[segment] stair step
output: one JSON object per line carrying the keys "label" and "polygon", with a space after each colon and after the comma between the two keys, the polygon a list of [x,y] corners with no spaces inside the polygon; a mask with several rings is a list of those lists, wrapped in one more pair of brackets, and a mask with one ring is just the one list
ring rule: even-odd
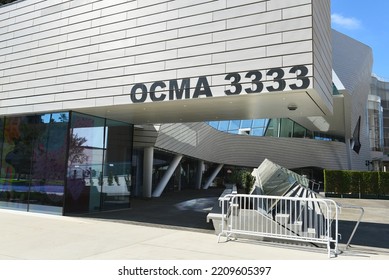
{"label": "stair step", "polygon": [[283,225],[288,223],[289,221],[290,215],[288,214],[277,213],[275,216],[275,220],[279,223]]}
{"label": "stair step", "polygon": [[295,233],[300,235],[300,234],[302,231],[302,222],[300,221],[296,221],[295,223],[291,224],[288,225],[288,228]]}
{"label": "stair step", "polygon": [[315,238],[316,236],[316,232],[315,228],[308,228],[307,231],[302,234],[303,236],[311,238]]}

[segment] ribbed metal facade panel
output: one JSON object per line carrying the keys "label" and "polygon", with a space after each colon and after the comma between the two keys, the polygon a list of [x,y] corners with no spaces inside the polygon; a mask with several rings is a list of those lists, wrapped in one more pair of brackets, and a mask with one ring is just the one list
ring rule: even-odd
{"label": "ribbed metal facade panel", "polygon": [[[244,166],[256,167],[266,158],[288,168],[315,166],[328,169],[348,169],[348,163],[347,148],[345,143],[324,141],[309,139],[256,137],[245,135],[235,135],[218,131],[204,123],[185,123],[181,124],[162,124],[156,143],[156,147],[178,153],[213,162]],[[358,120],[361,116],[360,140],[362,146],[359,154],[351,150],[352,169],[361,170],[366,170],[365,160],[369,159],[370,152],[366,118],[366,109],[371,77],[372,57],[371,49],[363,44],[333,30],[333,37],[334,69],[350,94],[346,103],[350,108],[344,111],[352,114],[348,116],[341,116],[341,121],[345,118],[351,119],[350,125],[346,128],[348,132],[344,135],[352,135]],[[321,58],[325,64],[325,57]]]}
{"label": "ribbed metal facade panel", "polygon": [[[306,78],[313,79],[313,54],[312,28],[327,28],[325,24],[312,26],[312,0],[252,0],[248,1],[222,0],[181,1],[163,0],[117,0],[111,1],[89,0],[24,0],[0,7],[0,115],[6,115],[89,108],[119,105],[130,105],[135,102],[129,96],[135,84],[144,83],[149,91],[145,103],[152,102],[150,86],[156,81],[191,78],[191,88],[195,87],[197,79],[206,75],[214,96],[225,96],[225,87],[230,85],[232,81],[226,79],[226,73],[236,72],[245,75],[248,71],[259,70],[265,73],[271,68],[282,68],[288,72],[292,66],[304,65],[310,70]],[[293,86],[296,82],[296,76],[285,73],[285,81]],[[163,89],[157,96],[170,93],[167,88]],[[262,79],[271,85],[271,76]],[[253,80],[249,77],[244,82],[250,85]]]}
{"label": "ribbed metal facade panel", "polygon": [[373,60],[372,49],[366,45],[334,30],[332,34],[333,54],[333,64],[334,70],[345,87],[350,96],[346,98],[346,103],[348,107],[346,111],[349,115],[344,117],[350,119],[349,124],[344,134],[352,136],[360,118],[361,118],[360,127],[360,137],[361,149],[358,154],[352,150],[352,164],[351,168],[357,170],[366,170],[365,160],[370,160],[370,153],[369,132],[367,117],[367,110],[368,96],[370,92],[370,88]]}
{"label": "ribbed metal facade panel", "polygon": [[314,59],[315,87],[320,89],[321,97],[325,102],[328,108],[332,108],[333,104],[332,95],[332,79],[331,75],[332,65],[332,47],[331,32],[330,28],[326,29],[322,26],[331,26],[330,4],[330,0],[322,0],[320,1],[313,1],[313,29]]}
{"label": "ribbed metal facade panel", "polygon": [[166,124],[162,125],[155,145],[158,148],[213,162],[235,165],[253,167],[257,167],[266,158],[288,168],[293,168],[310,166],[314,166],[331,169],[347,169],[347,161],[346,144],[339,142],[335,142],[321,141],[309,139],[287,138],[256,137],[245,135],[237,135],[221,132],[204,123],[186,123],[184,124]]}
{"label": "ribbed metal facade panel", "polygon": [[158,132],[159,128],[157,125],[157,127],[152,125],[145,125],[140,127],[136,126],[135,125],[134,131],[133,144],[134,148],[154,147],[156,140],[158,136]]}

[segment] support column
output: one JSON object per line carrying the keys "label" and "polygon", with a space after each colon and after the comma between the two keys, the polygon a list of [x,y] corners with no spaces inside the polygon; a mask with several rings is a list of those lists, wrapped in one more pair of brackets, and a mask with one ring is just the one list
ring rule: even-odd
{"label": "support column", "polygon": [[201,189],[202,178],[203,172],[204,161],[202,160],[198,160],[197,168],[196,181],[196,189]]}
{"label": "support column", "polygon": [[223,166],[223,164],[219,164],[219,165],[214,171],[211,175],[206,183],[203,188],[204,189],[208,189],[211,184],[218,174],[222,168]]}
{"label": "support column", "polygon": [[162,193],[166,186],[169,180],[173,174],[175,170],[179,164],[183,156],[181,155],[176,155],[172,162],[170,164],[166,172],[163,177],[158,184],[154,191],[152,195],[154,197],[159,197]]}
{"label": "support column", "polygon": [[352,158],[351,151],[353,148],[353,144],[351,143],[351,139],[347,138],[346,137],[345,141],[347,152],[347,168],[348,170],[352,170]]}
{"label": "support column", "polygon": [[145,147],[144,150],[143,171],[143,197],[149,198],[151,197],[152,189],[152,179],[153,161],[154,147]]}

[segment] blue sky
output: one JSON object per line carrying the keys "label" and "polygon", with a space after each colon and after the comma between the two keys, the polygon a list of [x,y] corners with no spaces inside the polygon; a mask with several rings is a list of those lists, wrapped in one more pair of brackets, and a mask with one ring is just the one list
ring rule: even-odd
{"label": "blue sky", "polygon": [[331,3],[332,23],[332,27],[336,30],[349,36],[371,47],[373,51],[374,60],[373,73],[377,74],[378,76],[389,80],[389,0],[372,0],[368,1],[360,0],[332,0]]}

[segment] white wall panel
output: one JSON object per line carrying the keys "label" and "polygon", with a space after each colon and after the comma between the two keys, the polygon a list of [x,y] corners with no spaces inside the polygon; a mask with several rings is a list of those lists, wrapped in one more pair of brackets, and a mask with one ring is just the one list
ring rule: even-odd
{"label": "white wall panel", "polygon": [[[97,89],[92,89],[87,91],[87,97],[90,98],[98,97],[100,101],[102,98],[102,97],[106,96],[107,92],[107,89],[105,88],[95,88]],[[110,90],[114,92],[114,93],[117,92],[121,93],[122,89],[121,85],[120,87],[114,88],[113,86]],[[112,96],[112,103],[114,99]]]}
{"label": "white wall panel", "polygon": [[291,30],[296,30],[301,29],[308,28],[312,27],[312,17],[310,16],[305,16],[307,17],[296,18],[287,20],[268,23],[266,24],[267,32],[272,33],[279,32],[283,32]]}
{"label": "white wall panel", "polygon": [[194,6],[198,5],[202,3],[214,2],[216,0],[198,0],[194,2],[195,1],[189,0],[181,0],[179,1],[170,1],[168,2],[168,6],[169,10],[173,9],[184,8],[190,6]]}
{"label": "white wall panel", "polygon": [[213,36],[213,40],[214,42],[218,42],[222,41],[227,42],[230,40],[249,37],[258,36],[264,35],[266,32],[266,27],[265,23],[260,25],[253,25],[240,28],[224,30],[219,31],[214,33]]}
{"label": "white wall panel", "polygon": [[212,35],[214,34],[203,34],[194,36],[187,37],[174,39],[166,42],[166,48],[169,49],[174,48],[178,48],[180,49],[186,47],[191,47],[199,45],[203,45],[208,43],[212,43]]}
{"label": "white wall panel", "polygon": [[281,45],[277,45],[271,46],[266,47],[268,56],[276,56],[285,55],[289,54],[293,52],[298,53],[305,53],[312,52],[312,42],[310,41],[303,41],[299,42],[287,43]]}
{"label": "white wall panel", "polygon": [[301,53],[303,54],[299,54],[287,55],[283,56],[282,60],[283,60],[282,66],[286,67],[289,66],[297,65],[303,63],[301,64],[311,65],[313,62],[313,57],[311,53]]}
{"label": "white wall panel", "polygon": [[95,101],[96,102],[95,105],[98,106],[106,106],[107,104],[112,105],[114,105],[114,97],[104,97],[102,98],[96,98]]}
{"label": "white wall panel", "polygon": [[39,87],[39,89],[31,89],[33,90],[31,94],[28,94],[29,96],[33,94],[35,94],[45,96],[52,94],[53,95],[56,93],[60,93],[64,91],[64,85],[62,84],[59,84],[50,86]]}
{"label": "white wall panel", "polygon": [[276,11],[268,12],[251,15],[246,16],[237,18],[228,19],[227,22],[227,28],[234,28],[246,26],[249,26],[253,24],[260,24],[264,23],[277,21],[281,20],[282,16],[282,12],[279,10]]}
{"label": "white wall panel", "polygon": [[123,11],[120,13],[114,14],[114,15],[98,17],[92,19],[92,27],[96,27],[100,26],[103,27],[108,25],[108,26],[117,22],[126,21],[127,19],[127,11]]}
{"label": "white wall panel", "polygon": [[310,40],[313,38],[313,34],[312,29],[308,28],[308,29],[297,30],[284,32],[282,34],[282,42],[285,43],[296,41],[309,40]]}
{"label": "white wall panel", "polygon": [[227,63],[226,67],[226,71],[230,73],[231,72],[236,72],[240,70],[244,70],[259,69],[257,68],[264,69],[282,67],[282,57],[266,57],[264,58],[252,59],[244,61],[232,62]]}
{"label": "white wall panel", "polygon": [[[168,64],[169,60],[176,59],[177,57],[177,50],[173,49],[174,50],[161,51],[157,53],[155,53],[155,52],[142,55],[136,55],[135,58],[135,62],[136,64],[153,62],[158,61],[167,61]],[[142,48],[140,47],[139,47],[140,49]]]}
{"label": "white wall panel", "polygon": [[287,8],[282,10],[283,11],[282,16],[283,19],[298,18],[305,15],[307,16],[312,15],[312,7],[309,3],[308,5],[299,6],[291,8]]}
{"label": "white wall panel", "polygon": [[[122,94],[130,106],[129,89],[136,83],[148,83],[159,80],[190,78],[194,81],[197,77],[207,75],[212,86],[213,81],[223,82],[222,77],[231,72],[239,72],[257,69],[266,70],[277,67],[287,67],[304,64],[310,70],[312,64],[318,62],[315,72],[328,70],[321,59],[311,60],[316,50],[313,46],[312,34],[325,34],[315,29],[329,28],[321,18],[330,11],[326,3],[313,6],[313,0],[295,0],[291,1],[275,0],[245,0],[241,1],[223,0],[183,0],[179,1],[165,0],[115,0],[111,1],[83,0],[76,1],[66,0],[26,0],[0,8],[2,23],[0,30],[0,52],[5,55],[0,58],[1,79],[3,96],[13,96],[25,97],[32,105],[40,103],[51,91],[59,97],[54,100],[67,100],[69,92],[92,92],[96,89],[105,89],[98,94],[80,94],[78,106],[101,106],[105,97],[109,100]],[[214,88],[216,97],[224,94],[223,83]],[[311,13],[316,13],[318,18],[314,27]],[[16,101],[11,104],[1,106],[17,107]],[[314,70],[310,72],[307,78],[312,79]],[[229,86],[231,82],[224,78],[225,85]],[[323,40],[327,37],[319,36],[317,40]],[[65,98],[59,98],[62,90]],[[31,106],[33,110],[43,107]],[[106,92],[107,96],[100,96],[102,92]],[[69,108],[71,102],[62,108]],[[94,98],[100,98],[98,103]]]}
{"label": "white wall panel", "polygon": [[65,101],[62,104],[62,110],[69,110],[82,108],[87,107],[95,107],[95,100],[93,99],[81,99],[83,100]]}
{"label": "white wall panel", "polygon": [[[156,138],[155,146],[162,149],[212,162],[251,167],[258,167],[262,161],[267,158],[287,168],[294,168],[312,166],[330,169],[347,169],[346,145],[340,142],[321,141],[309,139],[287,138],[272,138],[270,142],[269,137],[255,137],[251,136],[230,134],[218,131],[203,123],[186,123],[184,124],[166,124],[162,125]],[[184,140],[182,135],[186,135]]]}
{"label": "white wall panel", "polygon": [[202,65],[210,65],[212,62],[212,55],[204,55],[200,56],[199,54],[199,56],[183,58],[181,59],[166,61],[165,65],[165,69],[176,69],[185,68]]}
{"label": "white wall panel", "polygon": [[205,3],[199,3],[195,6],[183,7],[178,10],[179,12],[179,17],[181,18],[191,16],[197,14],[207,13],[210,11],[215,11],[226,8],[226,0],[218,0],[216,1],[209,1]]}
{"label": "white wall panel", "polygon": [[20,104],[17,106],[8,106],[6,110],[6,115],[16,115],[25,114],[25,112],[30,112],[34,110],[34,105],[26,105]]}
{"label": "white wall panel", "polygon": [[327,58],[332,56],[331,31],[319,27],[331,23],[331,17],[329,8],[330,6],[330,0],[325,0],[321,1],[313,1],[313,28],[314,70],[317,74],[314,81],[321,99],[325,103],[328,108],[332,108],[333,101],[332,98],[332,75],[328,69],[332,69],[332,60],[328,60]]}
{"label": "white wall panel", "polygon": [[46,103],[38,103],[33,105],[33,110],[39,112],[44,112],[57,111],[61,111],[63,110],[62,103],[60,102],[48,102]]}
{"label": "white wall panel", "polygon": [[[178,37],[178,30],[172,30],[164,31],[164,27],[162,26],[161,25],[161,30],[154,30],[155,33],[144,35],[138,36],[136,39],[136,43],[140,45],[145,44],[154,43],[162,41],[174,39]],[[151,27],[147,27],[148,30]]]}
{"label": "white wall panel", "polygon": [[[64,55],[63,57],[59,57],[59,59],[57,62],[57,66],[60,67],[73,66],[71,65],[83,64],[89,62],[90,60],[89,56],[85,56],[73,57],[67,58],[66,56],[66,52],[62,52],[64,53]],[[107,55],[103,57],[110,57]],[[91,61],[95,61],[93,60],[91,59]]]}
{"label": "white wall panel", "polygon": [[282,34],[280,33],[274,33],[276,34],[271,34],[265,35],[258,37],[252,37],[235,40],[231,40],[226,43],[227,47],[227,50],[239,50],[240,48],[244,48],[268,46],[278,47],[282,49],[283,45],[279,45],[282,41]]}
{"label": "white wall panel", "polygon": [[264,47],[258,47],[254,48],[242,50],[228,51],[227,51],[219,53],[216,53],[212,55],[212,62],[215,63],[219,63],[232,61],[249,60],[254,58],[258,58],[265,57],[266,55],[266,48]]}
{"label": "white wall panel", "polygon": [[55,96],[55,100],[58,101],[63,101],[76,100],[80,98],[81,97],[86,97],[87,93],[86,91],[71,91],[73,92],[68,92],[61,94],[56,94]]}
{"label": "white wall panel", "polygon": [[177,57],[180,58],[205,54],[213,53],[212,57],[215,57],[215,54],[219,54],[219,55],[226,50],[226,46],[225,42],[220,42],[218,43],[206,44],[202,45],[186,47],[187,48],[181,48],[177,50]]}
{"label": "white wall panel", "polygon": [[34,96],[26,98],[26,104],[41,103],[39,104],[45,103],[57,101],[55,99],[55,95],[51,94],[49,95],[44,95]]}
{"label": "white wall panel", "polygon": [[239,15],[249,15],[253,13],[262,13],[266,11],[266,3],[264,2],[260,2],[258,3],[254,3],[253,5],[239,6],[234,8],[221,10],[213,12],[213,19],[216,20],[221,20],[233,18],[237,17]]}

